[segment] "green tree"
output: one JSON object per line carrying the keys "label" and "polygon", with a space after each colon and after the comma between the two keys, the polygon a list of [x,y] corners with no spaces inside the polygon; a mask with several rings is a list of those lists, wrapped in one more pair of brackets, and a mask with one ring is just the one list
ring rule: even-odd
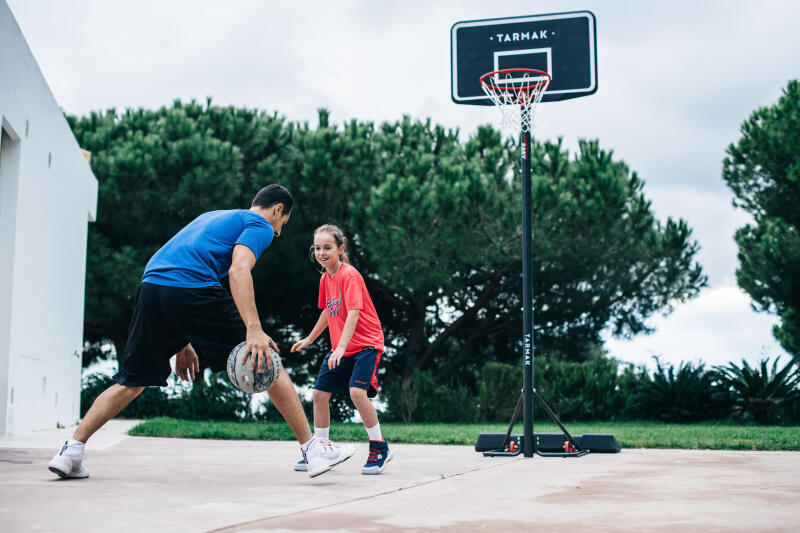
{"label": "green tree", "polygon": [[[207,209],[247,207],[254,192],[266,183],[283,182],[295,193],[296,207],[286,231],[255,268],[256,301],[266,329],[283,347],[313,326],[319,313],[316,305],[319,274],[307,254],[314,228],[325,222],[339,224],[351,240],[351,259],[364,276],[387,336],[386,368],[401,394],[412,395],[414,383],[447,383],[460,392],[467,385],[475,392],[475,376],[486,361],[518,363],[521,325],[521,198],[517,147],[489,126],[481,127],[464,143],[456,131],[409,118],[377,125],[352,121],[339,126],[331,125],[326,111],[320,110],[318,127],[293,123],[256,111],[177,102],[159,110],[112,111],[69,120],[81,144],[93,152],[100,191],[98,222],[90,229],[86,325],[87,341],[112,340],[122,354],[133,297],[146,260],[184,224]],[[537,348],[554,357],[584,361],[602,353],[600,333],[607,326],[623,337],[647,330],[645,320],[654,313],[668,311],[672,303],[694,296],[706,280],[694,259],[698,248],[685,221],[657,222],[643,193],[643,181],[595,141],[584,141],[573,158],[558,141],[533,146],[535,294]],[[325,339],[302,356],[283,352],[284,362],[299,383],[316,370],[327,348]]]}
{"label": "green tree", "polygon": [[737,271],[737,283],[752,297],[756,310],[776,313],[780,318],[780,324],[774,327],[773,333],[784,348],[792,355],[800,355],[800,278],[797,274],[800,270],[800,80],[791,80],[776,104],[756,110],[741,127],[741,137],[737,143],[729,146],[723,164],[723,178],[736,196],[733,204],[751,213],[755,221],[737,230],[735,239],[739,247],[739,267]]}
{"label": "green tree", "polygon": [[117,113],[114,109],[80,118],[67,117],[80,145],[93,153],[93,168],[99,183],[98,216],[89,229],[84,333],[90,346],[111,340],[120,356],[124,352],[131,309],[144,266],[149,257],[184,225],[203,212],[223,208],[247,208],[253,195],[261,186],[274,180],[281,174],[281,159],[275,156],[288,141],[290,134],[282,119],[252,110],[177,102],[155,111],[140,109]]}
{"label": "green tree", "polygon": [[[438,382],[456,375],[470,381],[485,360],[518,361],[521,324],[521,203],[516,148],[491,128],[483,127],[462,146],[454,133],[407,119],[395,124],[384,124],[374,139],[382,155],[374,172],[386,174],[372,187],[370,195],[351,203],[349,227],[360,245],[357,255],[370,268],[373,285],[390,298],[397,319],[391,324],[399,352],[391,361],[395,374],[409,381],[417,369],[432,370]],[[647,331],[646,318],[696,294],[706,281],[694,258],[698,248],[685,221],[656,221],[642,192],[643,182],[595,142],[580,142],[580,152],[573,160],[559,142],[534,145],[534,258],[535,334],[537,346],[547,354],[580,361],[598,353],[601,332],[607,325],[619,336]]]}

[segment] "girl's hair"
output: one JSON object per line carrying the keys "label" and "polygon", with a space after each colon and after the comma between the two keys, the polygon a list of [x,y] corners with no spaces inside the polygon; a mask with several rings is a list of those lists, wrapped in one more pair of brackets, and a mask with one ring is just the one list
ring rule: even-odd
{"label": "girl's hair", "polygon": [[[329,224],[324,224],[316,229],[314,232],[314,236],[320,233],[328,233],[333,237],[336,243],[337,247],[344,246],[343,252],[339,255],[339,259],[344,263],[350,263],[347,251],[347,245],[348,241],[341,229],[335,225]],[[312,244],[309,251],[311,259],[315,262],[314,245]]]}

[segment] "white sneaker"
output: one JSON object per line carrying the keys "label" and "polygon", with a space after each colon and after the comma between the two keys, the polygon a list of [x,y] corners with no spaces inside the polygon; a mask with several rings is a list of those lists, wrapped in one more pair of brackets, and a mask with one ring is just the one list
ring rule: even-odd
{"label": "white sneaker", "polygon": [[332,467],[346,460],[353,455],[355,450],[353,444],[346,444],[338,446],[327,439],[315,438],[303,454],[307,466],[307,470],[309,477],[315,477],[330,470]]}
{"label": "white sneaker", "polygon": [[48,466],[50,471],[62,478],[89,478],[88,470],[82,465],[83,457],[83,449],[79,452],[76,451],[79,447],[75,445],[70,446],[66,441],[60,451],[53,457]]}

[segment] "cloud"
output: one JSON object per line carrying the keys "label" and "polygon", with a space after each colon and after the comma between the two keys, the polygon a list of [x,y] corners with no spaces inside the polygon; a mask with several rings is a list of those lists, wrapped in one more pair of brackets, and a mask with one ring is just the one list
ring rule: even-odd
{"label": "cloud", "polygon": [[658,355],[663,362],[678,364],[682,361],[702,361],[708,366],[728,363],[745,359],[752,364],[759,361],[764,355],[774,357],[781,354],[786,361],[786,355],[774,339],[764,335],[778,320],[772,315],[754,313],[750,307],[750,298],[735,286],[723,286],[703,291],[698,298],[679,307],[668,318],[657,317],[651,321],[658,331],[650,336],[640,336],[630,341],[608,338],[606,346],[611,355],[627,362],[652,364],[652,355]]}
{"label": "cloud", "polygon": [[[655,320],[659,333],[614,348],[647,359],[647,350],[715,360],[738,357],[738,348],[756,358],[762,346],[775,347],[770,331],[774,318],[752,312],[743,293],[723,306],[725,290],[735,291],[736,247],[731,235],[750,218],[730,205],[731,196],[720,176],[726,147],[739,138],[739,125],[758,107],[775,103],[788,79],[798,77],[800,3],[788,0],[754,3],[742,1],[539,1],[510,0],[501,4],[475,0],[444,2],[409,0],[404,2],[320,1],[295,2],[175,0],[140,0],[136,2],[7,0],[58,102],[72,115],[114,107],[159,107],[177,99],[213,97],[217,104],[257,108],[315,125],[318,106],[330,108],[333,122],[397,120],[405,114],[458,129],[466,139],[479,124],[496,123],[497,111],[488,107],[455,105],[450,98],[450,28],[456,21],[591,9],[597,16],[599,91],[590,97],[542,105],[538,111],[534,136],[543,140],[562,136],[566,147],[574,151],[580,138],[595,138],[645,180],[645,192],[659,218],[685,218],[702,248],[698,257],[710,278],[711,288],[666,319]],[[684,343],[693,338],[694,353]]]}

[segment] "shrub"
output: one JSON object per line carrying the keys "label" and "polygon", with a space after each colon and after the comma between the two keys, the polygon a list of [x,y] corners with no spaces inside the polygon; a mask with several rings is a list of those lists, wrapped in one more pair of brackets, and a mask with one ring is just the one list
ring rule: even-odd
{"label": "shrub", "polygon": [[735,414],[750,417],[759,424],[775,422],[781,407],[786,413],[795,414],[791,409],[800,397],[800,362],[797,357],[790,360],[781,370],[777,369],[780,357],[776,358],[769,369],[769,357],[762,359],[758,367],[750,367],[745,359],[740,367],[731,362],[726,366],[718,366],[714,368],[722,391],[730,397],[734,406]]}
{"label": "shrub", "polygon": [[[163,387],[145,387],[144,391],[118,414],[123,418],[149,418],[164,416],[186,419],[226,419],[231,420],[252,418],[250,407],[250,395],[236,389],[230,383],[225,372],[199,375],[191,388],[174,397],[170,398]],[[81,393],[81,416],[84,416],[98,395],[115,383],[110,376],[100,373],[93,373],[84,378]]]}
{"label": "shrub", "polygon": [[566,420],[607,420],[636,418],[642,412],[639,399],[639,390],[647,371],[642,367],[622,365],[615,359],[604,356],[598,356],[588,361],[579,363],[544,357],[537,358],[534,363],[535,379],[536,388],[542,397],[560,418]]}
{"label": "shrub", "polygon": [[[149,418],[161,416],[173,416],[169,398],[160,387],[146,387],[143,392],[118,415],[123,418]],[[96,373],[86,376],[83,380],[81,395],[81,417],[83,417],[97,397],[109,387],[115,383],[110,376],[100,373]]]}
{"label": "shrub", "polygon": [[428,370],[416,370],[412,378],[404,383],[400,380],[386,381],[384,389],[387,399],[387,409],[381,417],[387,421],[418,422],[475,422],[478,418],[478,401],[476,395],[467,387],[458,383],[444,384],[436,384],[432,372]]}
{"label": "shrub", "polygon": [[715,373],[706,371],[703,363],[695,365],[689,362],[682,362],[676,371],[674,365],[664,366],[655,356],[656,369],[652,377],[643,381],[640,398],[645,416],[667,422],[689,422],[722,418],[729,409],[727,399],[714,387]]}
{"label": "shrub", "polygon": [[[588,362],[578,363],[539,356],[534,362],[535,382],[537,391],[560,418],[566,420],[590,420],[598,418],[613,418],[617,411],[614,406],[617,369],[616,360],[604,357],[598,357]],[[534,405],[535,414],[538,406]]]}
{"label": "shrub", "polygon": [[184,419],[207,420],[243,420],[252,418],[251,401],[252,396],[236,388],[231,384],[225,371],[215,373],[207,372],[197,376],[190,389],[171,401],[172,412],[169,416]]}
{"label": "shrub", "polygon": [[478,398],[480,419],[486,421],[510,421],[522,387],[522,372],[520,367],[496,362],[487,362],[481,369],[479,375],[479,391]]}

